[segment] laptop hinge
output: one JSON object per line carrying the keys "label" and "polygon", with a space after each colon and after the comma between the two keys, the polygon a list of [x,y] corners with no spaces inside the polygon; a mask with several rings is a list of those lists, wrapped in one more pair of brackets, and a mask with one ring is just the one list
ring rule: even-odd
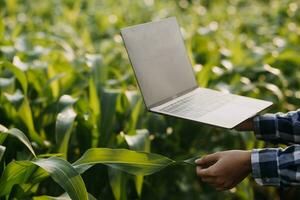
{"label": "laptop hinge", "polygon": [[176,98],[184,95],[192,91],[197,88],[199,87],[197,85],[193,87],[179,93],[171,97],[169,97],[160,101],[157,102],[149,106],[149,110],[151,110],[151,108],[161,105]]}

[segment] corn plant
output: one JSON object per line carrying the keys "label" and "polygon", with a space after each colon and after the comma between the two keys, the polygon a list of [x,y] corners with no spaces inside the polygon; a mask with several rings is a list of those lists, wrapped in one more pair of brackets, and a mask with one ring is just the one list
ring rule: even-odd
{"label": "corn plant", "polygon": [[41,1],[0,0],[0,180],[0,199],[115,199],[119,200],[138,199],[277,199],[276,189],[258,187],[250,177],[230,191],[219,192],[198,180],[195,174],[194,158],[220,150],[235,149],[249,149],[273,145],[256,140],[252,134],[227,131],[183,120],[152,114],[146,111],[125,51],[120,34],[120,28],[172,16],[177,17],[194,70],[198,82],[200,86],[273,101],[274,105],[270,111],[277,112],[297,109],[299,100],[300,31],[299,2],[291,0],[253,1],[234,0],[226,1],[189,0],[171,1],[136,0],[132,1],[61,0]]}

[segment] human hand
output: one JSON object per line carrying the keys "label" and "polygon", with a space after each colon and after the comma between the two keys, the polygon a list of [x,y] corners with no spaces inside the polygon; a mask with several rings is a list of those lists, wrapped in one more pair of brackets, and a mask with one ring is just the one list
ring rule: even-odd
{"label": "human hand", "polygon": [[233,150],[227,151],[219,152],[205,156],[195,161],[197,165],[196,172],[199,178],[203,181],[213,186],[218,190],[224,190],[231,189],[243,180],[251,171],[251,151]]}
{"label": "human hand", "polygon": [[250,118],[243,122],[237,125],[234,129],[238,131],[253,131],[254,127],[253,129],[253,118],[254,117]]}

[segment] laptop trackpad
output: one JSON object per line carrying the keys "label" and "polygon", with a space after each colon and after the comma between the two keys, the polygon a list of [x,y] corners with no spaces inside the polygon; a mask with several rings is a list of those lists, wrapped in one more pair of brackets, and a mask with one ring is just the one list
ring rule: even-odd
{"label": "laptop trackpad", "polygon": [[204,115],[197,119],[197,121],[226,128],[233,128],[240,123],[249,118],[254,116],[259,112],[270,106],[272,103],[266,101],[239,96],[238,97],[234,99],[234,100],[219,108]]}

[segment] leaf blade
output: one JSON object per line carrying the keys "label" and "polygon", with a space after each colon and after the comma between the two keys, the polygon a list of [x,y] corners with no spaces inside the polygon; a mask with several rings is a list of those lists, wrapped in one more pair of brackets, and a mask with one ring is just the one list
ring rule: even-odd
{"label": "leaf blade", "polygon": [[[136,130],[136,134],[134,135],[125,135],[125,139],[130,148],[130,149],[138,151],[150,152],[150,146],[151,148],[149,136],[149,131],[145,129],[139,129],[141,130]],[[141,175],[137,175],[134,180],[137,193],[141,197],[143,182],[144,177]]]}
{"label": "leaf blade", "polygon": [[0,66],[3,66],[7,68],[13,73],[16,78],[20,83],[22,88],[25,95],[27,94],[28,86],[28,82],[26,76],[23,71],[11,63],[7,61],[2,62],[1,61]]}
{"label": "leaf blade", "polygon": [[2,159],[5,152],[6,148],[5,146],[0,145],[0,163]]}
{"label": "leaf blade", "polygon": [[50,157],[52,158],[44,159],[38,159],[32,162],[33,163],[38,166],[42,168],[48,172],[54,181],[58,183],[68,194],[71,198],[71,199],[78,200],[87,200],[88,196],[86,188],[84,183],[83,180],[78,172],[73,168],[71,164],[64,160],[56,157]]}
{"label": "leaf blade", "polygon": [[[10,135],[16,138],[20,141],[29,149],[32,154],[36,157],[36,155],[33,149],[29,140],[23,132],[18,129],[14,128],[7,130],[4,132],[2,132],[0,129],[0,134],[2,133]],[[3,130],[5,130],[4,128]]]}
{"label": "leaf blade", "polygon": [[17,184],[25,183],[29,178],[36,168],[30,161],[11,161],[5,168],[0,180],[0,186],[1,184],[0,191],[0,196],[3,196],[9,194],[13,186]]}
{"label": "leaf blade", "polygon": [[86,151],[81,158],[78,159],[73,165],[78,171],[82,167],[89,165],[98,164],[104,164],[112,167],[126,172],[130,174],[137,175],[149,175],[154,173],[170,165],[174,164],[175,161],[161,155],[143,152],[139,152],[133,151],[126,149],[120,149],[98,148],[93,148]]}
{"label": "leaf blade", "polygon": [[63,108],[61,112],[57,115],[55,127],[55,131],[57,144],[59,153],[62,153],[64,158],[67,158],[67,154],[69,141],[72,133],[72,130],[75,119],[77,115],[72,106],[76,101],[75,99],[68,95],[64,95],[60,98],[59,102],[59,106]]}

